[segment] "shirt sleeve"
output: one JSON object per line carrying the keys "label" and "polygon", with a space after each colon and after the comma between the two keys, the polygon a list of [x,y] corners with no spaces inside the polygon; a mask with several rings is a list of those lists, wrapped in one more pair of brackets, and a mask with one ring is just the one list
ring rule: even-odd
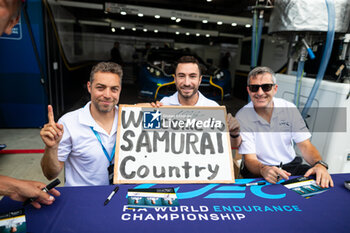
{"label": "shirt sleeve", "polygon": [[248,111],[242,111],[237,114],[236,117],[240,124],[241,133],[240,133],[242,140],[242,142],[240,146],[239,147],[238,152],[241,154],[256,154],[255,139],[254,133],[251,128],[250,130],[249,123],[247,120],[248,118],[243,115],[248,113],[246,112]]}
{"label": "shirt sleeve", "polygon": [[307,127],[305,122],[300,113],[298,109],[295,107],[296,108],[291,108],[291,112],[290,116],[292,116],[292,138],[295,143],[298,143],[306,140],[310,138],[311,136],[311,135]]}
{"label": "shirt sleeve", "polygon": [[164,97],[159,101],[164,105],[170,105],[170,97]]}
{"label": "shirt sleeve", "polygon": [[212,104],[214,105],[212,106],[221,106],[215,101],[214,100]]}
{"label": "shirt sleeve", "polygon": [[238,149],[239,154],[256,154],[256,150],[255,143],[254,133],[252,132],[242,132],[240,133],[242,140],[242,142],[240,146],[239,147],[239,151]]}
{"label": "shirt sleeve", "polygon": [[57,122],[63,125],[64,131],[62,138],[59,144],[58,151],[58,160],[62,162],[65,162],[71,152],[72,148],[72,142],[71,135],[66,124],[64,120],[61,119]]}

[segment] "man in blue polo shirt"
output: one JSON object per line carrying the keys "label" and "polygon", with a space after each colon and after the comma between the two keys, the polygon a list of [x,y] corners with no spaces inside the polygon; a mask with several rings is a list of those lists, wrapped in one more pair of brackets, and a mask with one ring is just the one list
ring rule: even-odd
{"label": "man in blue polo shirt", "polygon": [[[309,139],[311,135],[306,127],[305,123],[295,105],[285,100],[274,97],[278,87],[274,73],[269,67],[257,67],[248,74],[247,91],[252,101],[242,108],[236,115],[241,127],[242,142],[239,148],[239,153],[244,155],[244,167],[241,172],[244,177],[252,177],[261,176],[271,183],[277,183],[281,178],[287,179],[292,175],[301,175],[308,176],[316,174],[316,183],[323,187],[333,186],[333,181],[327,170],[329,166],[322,159],[317,149],[311,143]],[[293,146],[293,142],[296,143],[304,158],[311,166],[302,163],[302,159],[296,156]]]}

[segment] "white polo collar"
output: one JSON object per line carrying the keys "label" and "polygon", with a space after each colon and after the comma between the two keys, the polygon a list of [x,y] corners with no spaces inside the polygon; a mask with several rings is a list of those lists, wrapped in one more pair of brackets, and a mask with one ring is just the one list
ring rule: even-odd
{"label": "white polo collar", "polygon": [[[263,124],[267,124],[267,122],[260,117],[257,113],[254,108],[253,101],[249,102],[247,106],[249,110],[247,111],[251,111],[251,114],[247,114],[246,117],[250,118],[251,121],[255,121],[256,122],[258,121]],[[280,103],[281,102],[277,99],[273,97],[273,99],[272,100],[274,104],[271,120],[272,123],[272,119],[277,118],[280,114],[280,113],[284,111]]]}
{"label": "white polo collar", "polygon": [[[170,103],[170,105],[181,105],[179,101],[178,95],[178,91],[172,96],[175,98],[171,98]],[[200,106],[200,104],[203,100],[204,96],[202,95],[200,91],[198,91],[199,96],[197,97],[199,97],[195,105],[193,106]]]}
{"label": "white polo collar", "polygon": [[[93,127],[94,130],[100,133],[102,133],[108,135],[108,134],[102,127],[98,125],[92,116],[90,110],[91,101],[89,101],[81,110],[79,113],[79,123],[86,126]],[[115,116],[111,132],[109,135],[113,135],[117,130],[118,116],[118,108],[119,107],[115,106]]]}

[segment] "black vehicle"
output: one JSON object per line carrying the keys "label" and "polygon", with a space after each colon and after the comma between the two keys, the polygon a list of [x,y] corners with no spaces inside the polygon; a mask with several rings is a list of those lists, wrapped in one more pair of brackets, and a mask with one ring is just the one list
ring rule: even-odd
{"label": "black vehicle", "polygon": [[177,91],[174,84],[175,65],[177,60],[182,56],[189,55],[196,57],[200,64],[202,69],[202,81],[199,88],[200,92],[208,98],[218,101],[231,96],[231,75],[228,69],[220,69],[217,67],[211,66],[203,61],[200,57],[185,50],[181,49],[177,50],[168,48],[166,49],[152,49],[147,58],[147,62],[141,65],[141,68],[139,74],[140,96],[156,100],[171,95]]}

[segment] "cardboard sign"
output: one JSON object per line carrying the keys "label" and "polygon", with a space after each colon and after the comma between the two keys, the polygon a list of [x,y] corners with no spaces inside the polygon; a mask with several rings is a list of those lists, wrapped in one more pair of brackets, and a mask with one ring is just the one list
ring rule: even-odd
{"label": "cardboard sign", "polygon": [[153,108],[148,105],[119,105],[119,111],[117,141],[115,159],[114,183],[229,183],[234,183],[234,174],[229,134],[227,130],[226,115],[226,109],[224,106],[216,107],[210,107],[166,106],[158,108]]}

